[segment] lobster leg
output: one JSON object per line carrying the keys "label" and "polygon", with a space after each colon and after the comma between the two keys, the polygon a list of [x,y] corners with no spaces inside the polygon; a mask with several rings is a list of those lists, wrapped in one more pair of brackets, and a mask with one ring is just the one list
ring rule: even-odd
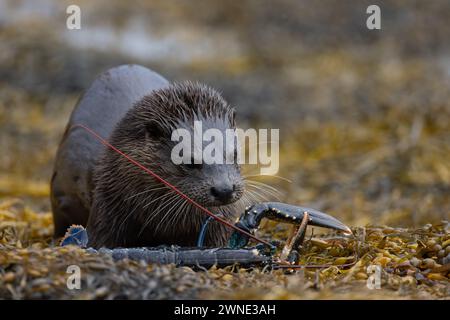
{"label": "lobster leg", "polygon": [[286,261],[289,263],[297,263],[299,259],[298,249],[302,244],[304,240],[306,232],[306,228],[309,222],[309,214],[305,211],[301,224],[298,226],[294,225],[291,235],[287,241],[281,253],[280,260],[282,261]]}

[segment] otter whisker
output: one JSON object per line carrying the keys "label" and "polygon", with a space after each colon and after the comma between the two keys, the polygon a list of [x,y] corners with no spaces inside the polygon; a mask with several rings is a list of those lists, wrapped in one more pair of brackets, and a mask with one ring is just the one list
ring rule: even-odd
{"label": "otter whisker", "polygon": [[[169,198],[161,202],[157,207],[152,209],[152,214],[147,217],[145,222],[144,225],[145,227],[152,221],[160,216],[161,209],[162,209],[168,205],[169,203],[174,201],[177,197],[175,193],[169,193],[165,194],[165,197],[161,197],[158,201],[164,198]],[[150,202],[155,202],[156,200],[156,199],[152,201]],[[149,203],[147,205],[143,207],[148,207]]]}
{"label": "otter whisker", "polygon": [[283,193],[281,192],[277,189],[267,184],[263,183],[259,181],[248,179],[245,180],[246,184],[249,184],[258,185],[271,190],[279,194]]}
{"label": "otter whisker", "polygon": [[143,191],[133,195],[123,200],[126,201],[127,201],[140,195],[145,194],[149,192],[158,190],[165,189],[169,190],[169,188],[168,187],[164,185],[159,187],[147,189]]}
{"label": "otter whisker", "polygon": [[148,200],[149,200],[149,198],[149,197],[144,198],[135,209],[141,206],[143,210],[145,209],[151,204],[157,201],[163,200],[163,199],[174,195],[174,192],[171,191],[167,193],[163,193],[163,194],[156,197],[157,198],[152,198],[150,199],[151,201],[146,203],[143,207],[142,206],[142,204]]}
{"label": "otter whisker", "polygon": [[171,213],[169,217],[168,215],[168,219],[165,228],[166,229],[171,221],[172,221],[178,212],[180,210],[178,210],[181,204],[183,203],[184,199],[181,199],[181,198],[173,204],[168,210],[167,208],[167,212]]}
{"label": "otter whisker", "polygon": [[242,200],[245,204],[244,206],[246,207],[251,205],[254,204],[250,198],[249,199],[248,191],[245,192],[247,193],[244,193],[241,199],[242,199]]}
{"label": "otter whisker", "polygon": [[282,195],[279,193],[274,192],[270,190],[268,190],[260,186],[250,185],[248,186],[249,190],[252,190],[257,191],[263,195],[265,195],[272,199],[277,199],[275,200],[280,201]]}
{"label": "otter whisker", "polygon": [[279,201],[280,201],[280,194],[270,190],[264,188],[264,187],[256,185],[253,185],[249,184],[248,187],[253,189],[259,191],[259,193],[263,195],[267,195],[271,197],[273,197]]}
{"label": "otter whisker", "polygon": [[180,201],[176,202],[169,210],[169,212],[176,208],[175,212],[172,213],[164,227],[163,231],[166,231],[168,228],[172,223],[176,223],[176,221],[181,212],[180,208],[187,202],[180,198]]}
{"label": "otter whisker", "polygon": [[248,190],[256,194],[262,199],[265,201],[281,201],[280,198],[269,193],[263,192],[257,189],[253,189],[255,190]]}
{"label": "otter whisker", "polygon": [[[176,209],[174,213],[171,216],[168,221],[164,230],[166,230],[171,223],[176,223],[177,221],[178,216],[181,214],[182,210],[186,203],[186,201],[181,201],[177,204],[176,205]],[[184,200],[183,198],[182,200]]]}
{"label": "otter whisker", "polygon": [[[119,227],[119,230],[121,230],[124,225],[126,220],[135,212],[137,208],[140,208],[143,203],[148,200],[148,197],[147,197],[143,199],[139,203],[139,204],[134,206],[133,210],[130,211],[125,217],[122,221]],[[162,195],[157,197],[150,202],[151,203],[156,201],[161,200],[171,194],[171,192],[167,193],[165,193]]]}
{"label": "otter whisker", "polygon": [[[155,209],[153,210],[154,214],[156,217],[160,217],[160,222],[165,219],[168,214],[170,213],[169,210],[165,210],[165,208],[169,207],[171,205],[175,202],[177,202],[180,198],[176,196],[170,198],[160,205]],[[162,219],[160,215],[164,213],[164,217],[163,215]],[[154,217],[150,218],[153,219],[154,219]],[[165,214],[164,212],[163,211],[165,211]]]}
{"label": "otter whisker", "polygon": [[289,179],[281,176],[275,175],[270,175],[257,174],[253,175],[245,175],[241,177],[245,180],[249,179],[247,178],[256,177],[270,177],[277,178],[281,180],[285,181],[289,183],[292,183],[292,180]]}
{"label": "otter whisker", "polygon": [[[186,201],[184,206],[182,210],[185,212],[190,212],[194,211],[194,212],[198,211],[196,207],[192,206],[192,204],[187,201]],[[186,223],[186,219],[188,219],[188,214],[183,214],[182,217],[182,221],[181,221],[184,226]]]}
{"label": "otter whisker", "polygon": [[254,190],[248,190],[248,195],[252,196],[253,198],[256,202],[260,202],[261,200],[264,201],[268,201],[268,199],[260,194]]}
{"label": "otter whisker", "polygon": [[151,205],[151,204],[164,198],[165,196],[174,195],[175,192],[173,191],[169,191],[168,193],[164,193],[164,194],[154,199],[148,203],[146,203],[143,207],[143,209],[145,209]]}
{"label": "otter whisker", "polygon": [[[159,222],[155,228],[154,230],[157,231],[164,221],[169,217],[170,217],[171,212],[176,205],[180,203],[183,199],[182,199],[178,197],[174,199],[173,199],[170,201],[162,208],[159,210],[162,211],[164,207],[165,208],[171,205],[171,206],[166,212],[163,217]],[[142,232],[141,230],[140,234]],[[167,228],[167,225],[166,226]]]}

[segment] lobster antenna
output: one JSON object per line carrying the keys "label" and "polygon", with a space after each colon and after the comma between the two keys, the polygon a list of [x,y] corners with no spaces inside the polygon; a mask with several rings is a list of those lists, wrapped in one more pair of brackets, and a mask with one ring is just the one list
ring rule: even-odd
{"label": "lobster antenna", "polygon": [[170,183],[152,171],[117,148],[115,147],[102,137],[93,130],[86,126],[82,124],[74,124],[71,128],[79,127],[85,130],[97,139],[104,145],[108,147],[126,159],[133,164],[152,176],[156,179],[164,184],[173,190],[179,195],[186,200],[201,210],[202,212],[211,217],[215,220],[237,231],[258,242],[266,245],[270,247],[274,247],[270,243],[253,235],[250,233],[236,226],[222,218],[216,215],[206,208],[195,201],[185,194],[175,186]]}

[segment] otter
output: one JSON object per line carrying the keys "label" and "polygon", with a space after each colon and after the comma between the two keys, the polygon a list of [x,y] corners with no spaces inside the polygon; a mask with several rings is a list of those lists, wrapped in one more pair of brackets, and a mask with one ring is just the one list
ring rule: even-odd
{"label": "otter", "polygon": [[[77,124],[89,127],[117,148],[175,186],[193,200],[229,221],[233,220],[243,208],[244,181],[238,164],[174,164],[171,160],[171,151],[176,142],[171,140],[172,130],[179,128],[193,130],[193,121],[202,121],[203,129],[214,128],[223,131],[235,128],[235,111],[216,90],[203,84],[189,82],[171,83],[156,72],[139,65],[123,65],[109,70],[99,76],[84,93],[73,110],[57,152],[51,183],[51,203],[53,212],[55,237],[62,237],[69,225],[76,224],[86,226],[90,247],[133,247],[167,245],[194,246],[205,217],[203,213],[172,190],[110,148],[106,147]],[[226,226],[213,221],[208,228],[205,240],[206,246],[222,246],[226,244],[230,231]]]}

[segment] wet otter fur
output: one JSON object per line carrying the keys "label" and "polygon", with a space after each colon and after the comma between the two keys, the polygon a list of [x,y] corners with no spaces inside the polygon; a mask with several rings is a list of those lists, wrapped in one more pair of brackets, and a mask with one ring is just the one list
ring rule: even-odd
{"label": "wet otter fur", "polygon": [[[86,92],[73,111],[57,154],[51,185],[51,197],[55,226],[55,236],[62,236],[67,228],[72,224],[86,225],[89,237],[89,247],[124,247],[170,245],[194,246],[205,215],[169,188],[112,150],[102,145],[80,127],[73,127],[74,124],[84,124],[106,138],[113,145],[177,187],[184,193],[202,205],[230,220],[243,209],[242,196],[245,188],[238,164],[174,164],[171,159],[171,151],[176,142],[171,140],[172,130],[179,128],[184,128],[193,132],[193,121],[202,121],[203,129],[216,128],[223,132],[235,128],[234,111],[216,90],[202,84],[188,82],[171,84],[161,76],[141,66],[129,65],[114,68],[101,75]],[[209,226],[205,241],[208,246],[224,246],[230,233],[228,228],[214,221]]]}

